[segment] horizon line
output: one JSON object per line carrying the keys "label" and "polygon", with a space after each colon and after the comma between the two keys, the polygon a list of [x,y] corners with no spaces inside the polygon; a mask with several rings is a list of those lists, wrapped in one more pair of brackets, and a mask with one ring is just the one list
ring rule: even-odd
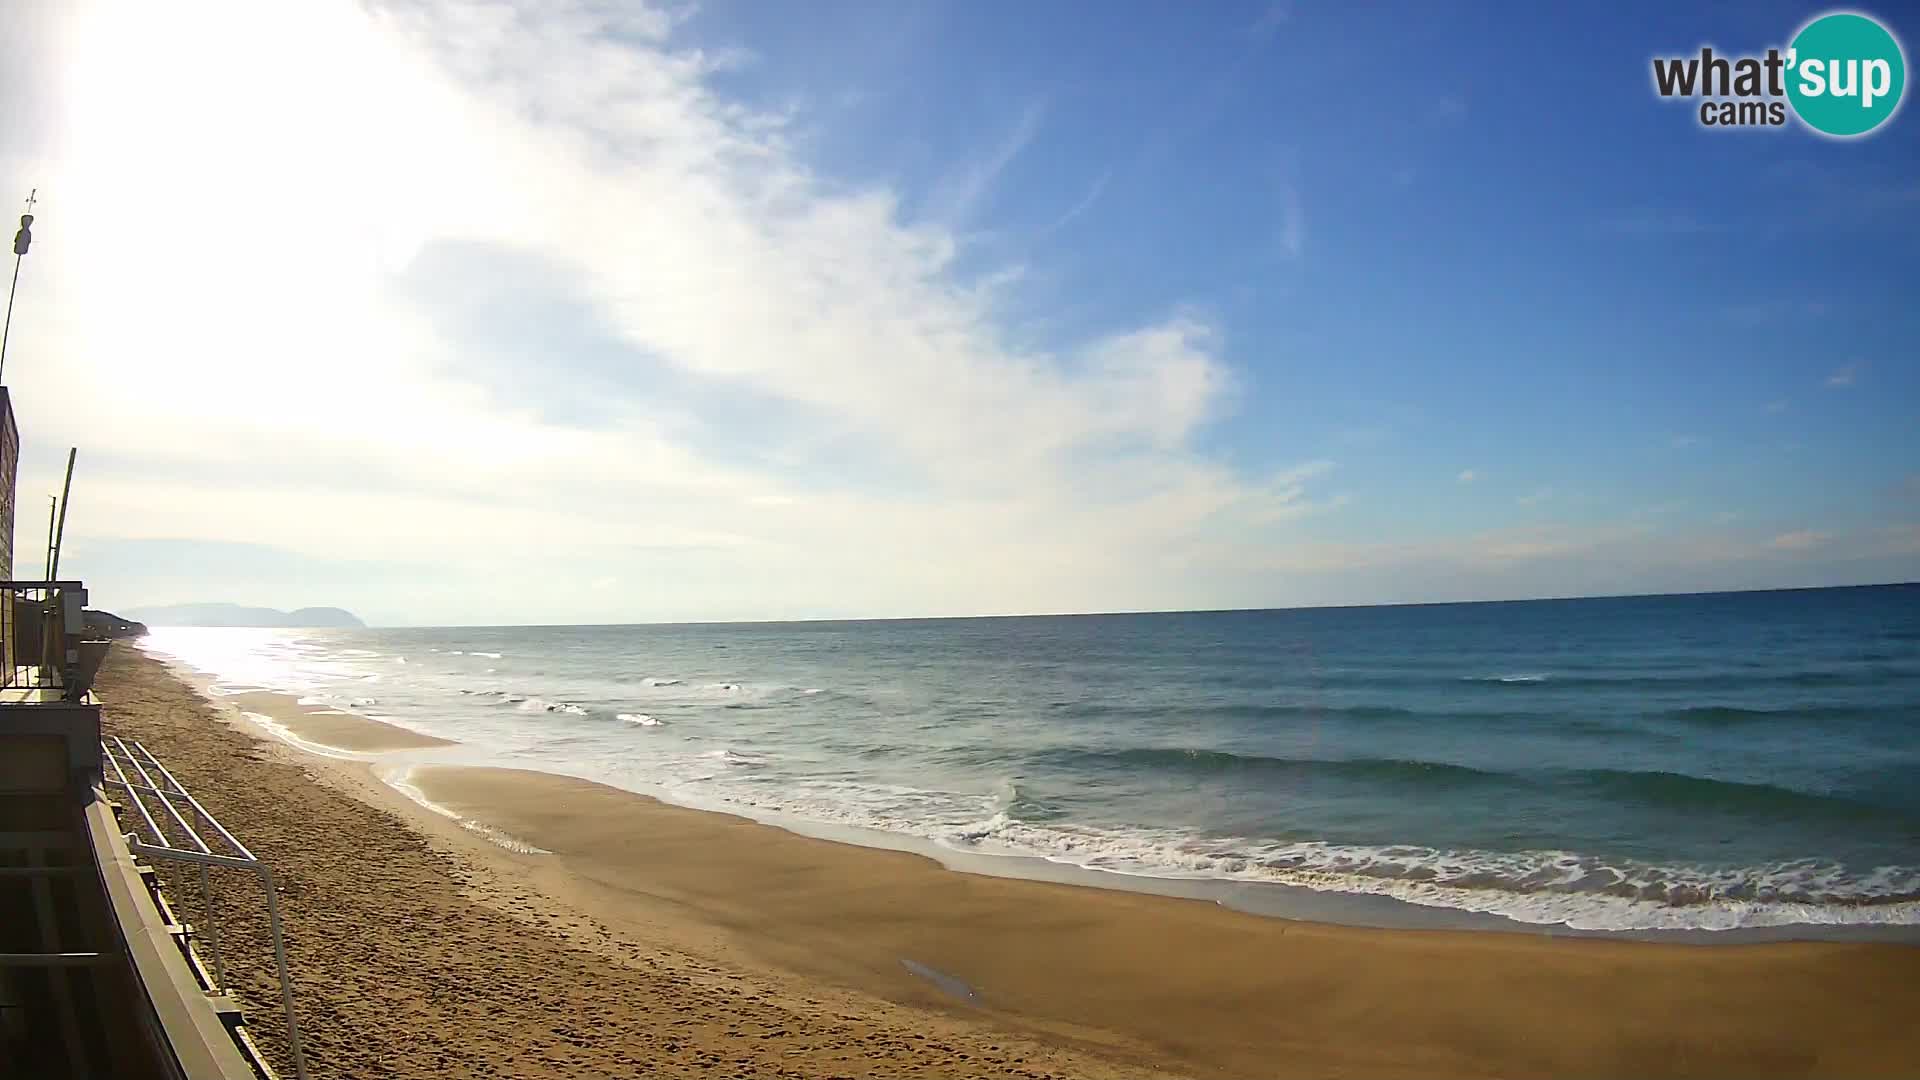
{"label": "horizon line", "polygon": [[[1162,615],[1199,615],[1457,606],[1667,598],[1912,587],[1920,586],[1920,579],[1839,585],[1770,587],[1666,592],[1563,595],[1446,601],[1407,601],[1367,604],[1320,604],[1227,608],[1184,608],[871,617],[844,616],[783,619],[690,619],[594,623],[463,623],[367,624],[357,629],[516,629],[539,628],[607,628],[645,626],[733,626],[868,622],[903,622],[1112,617]],[[160,628],[227,629],[352,630],[356,627],[209,627],[177,624]],[[126,610],[207,605],[226,602],[191,602],[135,606]],[[331,605],[303,605],[291,611],[327,607],[353,614],[347,609]],[[237,607],[261,606],[233,604]]]}

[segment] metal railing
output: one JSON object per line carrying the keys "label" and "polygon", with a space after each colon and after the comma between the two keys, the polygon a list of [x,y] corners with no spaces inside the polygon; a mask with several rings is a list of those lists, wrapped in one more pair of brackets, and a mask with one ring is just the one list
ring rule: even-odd
{"label": "metal railing", "polygon": [[[53,696],[78,701],[91,685],[92,677],[104,652],[104,644],[87,640],[84,612],[88,594],[81,581],[0,581],[0,690],[59,692]],[[41,692],[32,698],[42,700],[48,695]]]}
{"label": "metal railing", "polygon": [[210,991],[226,994],[226,977],[208,868],[230,868],[253,872],[262,885],[287,1031],[288,1048],[297,1080],[307,1080],[294,1004],[273,871],[221,824],[150,751],[138,742],[111,735],[101,742],[104,782],[125,792],[150,843],[137,830],[125,836],[128,849],[137,856],[186,864],[197,870],[201,906],[207,917],[207,941],[213,966]]}

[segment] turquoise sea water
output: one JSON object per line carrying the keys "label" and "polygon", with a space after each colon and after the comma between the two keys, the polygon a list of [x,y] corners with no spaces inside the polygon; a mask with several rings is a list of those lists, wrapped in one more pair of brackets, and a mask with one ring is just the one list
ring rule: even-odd
{"label": "turquoise sea water", "polygon": [[284,688],[463,743],[445,756],[581,775],[694,805],[891,833],[960,853],[1022,855],[1127,875],[1393,897],[1419,905],[1585,929],[1715,929],[1802,924],[1920,925],[1920,585],[1784,592],[1377,608],[911,621],[302,631],[158,629],[149,647],[220,675],[225,685]]}

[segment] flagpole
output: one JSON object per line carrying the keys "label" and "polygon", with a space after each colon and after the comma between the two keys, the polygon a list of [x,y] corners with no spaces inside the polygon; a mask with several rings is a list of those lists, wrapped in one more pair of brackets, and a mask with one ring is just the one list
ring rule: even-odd
{"label": "flagpole", "polygon": [[0,374],[3,374],[7,340],[10,335],[11,316],[22,262],[31,242],[31,226],[35,220],[31,210],[37,199],[37,187],[31,191],[26,203],[28,211],[21,215],[19,229],[16,234],[13,250],[16,256],[16,261],[9,292],[4,324],[0,326]]}
{"label": "flagpole", "polygon": [[70,499],[72,479],[77,452],[77,448],[71,448],[67,465],[65,481],[59,503],[58,529],[53,536],[49,569],[49,582],[57,579],[60,558],[64,535],[64,523]]}
{"label": "flagpole", "polygon": [[56,515],[59,501],[57,497],[50,494],[49,523],[44,564],[46,580],[51,581],[53,577],[53,565],[55,545]]}

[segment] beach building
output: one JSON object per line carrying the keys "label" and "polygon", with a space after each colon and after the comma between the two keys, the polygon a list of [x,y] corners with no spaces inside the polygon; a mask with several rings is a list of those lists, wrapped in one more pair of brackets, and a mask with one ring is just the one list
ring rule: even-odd
{"label": "beach building", "polygon": [[[101,736],[100,704],[91,693],[92,677],[109,644],[87,633],[85,586],[78,580],[19,580],[11,572],[19,438],[11,395],[0,386],[0,555],[9,571],[0,587],[0,1077],[31,1077],[37,1080],[256,1080],[275,1076],[248,1037],[240,1005],[225,993],[216,922],[190,923],[181,904],[204,898],[207,873],[250,873],[260,880],[279,940],[272,874],[139,744]],[[296,1073],[303,1075],[281,953],[280,966]]]}

